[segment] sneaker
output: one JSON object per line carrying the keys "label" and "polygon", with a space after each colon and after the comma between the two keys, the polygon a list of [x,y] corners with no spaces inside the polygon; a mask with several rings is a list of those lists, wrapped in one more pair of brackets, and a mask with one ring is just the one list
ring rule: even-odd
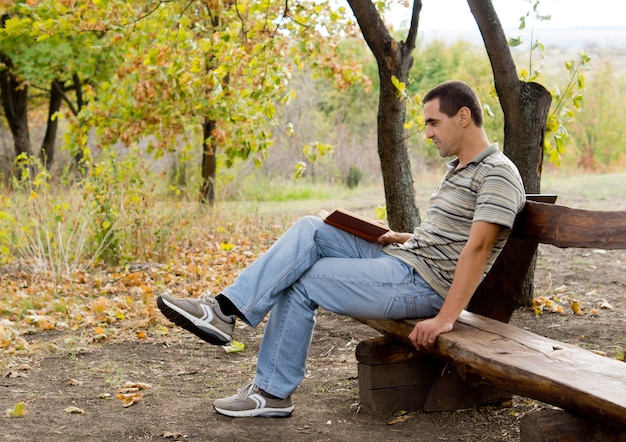
{"label": "sneaker", "polygon": [[171,321],[177,325],[189,331],[210,344],[217,345],[226,345],[231,339],[233,334],[236,317],[224,315],[221,311],[218,303],[212,295],[206,295],[200,298],[180,299],[167,294],[162,294],[157,297],[157,304],[162,313]]}
{"label": "sneaker", "polygon": [[229,397],[215,400],[213,406],[216,411],[221,414],[232,417],[288,417],[292,414],[294,407],[290,396],[284,399],[271,397],[257,386],[253,382],[245,387],[239,389],[237,394]]}

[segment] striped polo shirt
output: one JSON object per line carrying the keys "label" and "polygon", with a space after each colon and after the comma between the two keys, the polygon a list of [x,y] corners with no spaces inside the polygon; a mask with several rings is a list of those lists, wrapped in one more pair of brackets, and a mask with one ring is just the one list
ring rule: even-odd
{"label": "striped polo shirt", "polygon": [[525,202],[525,193],[523,183],[516,166],[498,148],[498,144],[492,144],[476,158],[463,167],[457,169],[458,158],[447,163],[448,170],[437,190],[431,197],[426,219],[415,230],[412,238],[402,244],[390,244],[385,247],[385,252],[400,259],[413,267],[438,294],[445,298],[452,282],[458,259],[469,237],[470,229],[474,221],[485,221],[503,226],[488,260],[485,274],[488,272],[508,238],[516,216],[521,210]]}

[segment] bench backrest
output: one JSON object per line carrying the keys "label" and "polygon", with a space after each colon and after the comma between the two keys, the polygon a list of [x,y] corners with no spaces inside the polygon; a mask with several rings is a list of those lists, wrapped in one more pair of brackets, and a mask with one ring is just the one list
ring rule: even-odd
{"label": "bench backrest", "polygon": [[517,218],[510,238],[490,271],[477,289],[468,307],[469,311],[493,318],[507,323],[513,312],[520,304],[528,271],[535,255],[539,243],[548,244],[563,248],[569,247],[609,249],[626,249],[626,211],[592,211],[551,204],[556,198],[529,197],[524,208]]}

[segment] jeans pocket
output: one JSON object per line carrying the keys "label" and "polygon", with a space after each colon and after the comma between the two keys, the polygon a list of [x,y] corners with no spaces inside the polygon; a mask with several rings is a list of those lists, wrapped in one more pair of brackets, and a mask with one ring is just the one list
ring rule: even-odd
{"label": "jeans pocket", "polygon": [[443,303],[443,299],[436,294],[431,292],[415,293],[393,296],[389,301],[385,314],[386,318],[392,320],[412,318],[422,318],[435,316]]}

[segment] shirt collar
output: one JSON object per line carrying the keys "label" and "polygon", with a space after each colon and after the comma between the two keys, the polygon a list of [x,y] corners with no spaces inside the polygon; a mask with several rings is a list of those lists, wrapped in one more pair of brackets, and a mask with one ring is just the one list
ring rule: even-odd
{"label": "shirt collar", "polygon": [[[498,143],[493,143],[486,148],[476,157],[467,164],[474,163],[478,164],[486,158],[494,153],[499,151]],[[455,158],[446,163],[446,164],[449,173],[453,171],[458,167],[459,162],[458,158]],[[461,168],[462,169],[468,166],[466,165]]]}

